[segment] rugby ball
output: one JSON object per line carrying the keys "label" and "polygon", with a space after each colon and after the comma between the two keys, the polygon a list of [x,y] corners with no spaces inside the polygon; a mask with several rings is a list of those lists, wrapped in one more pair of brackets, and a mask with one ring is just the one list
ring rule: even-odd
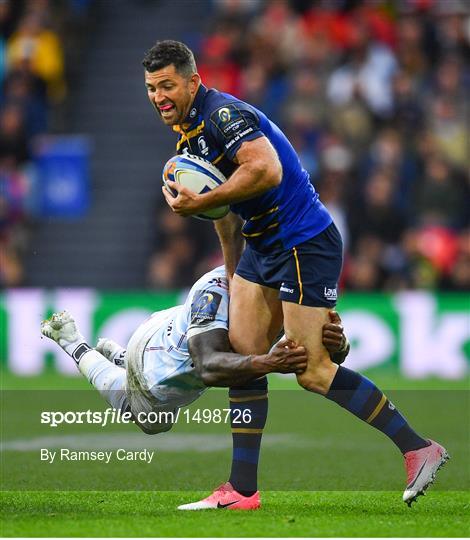
{"label": "rugby ball", "polygon": [[[168,187],[167,182],[168,180],[179,183],[194,192],[200,194],[210,191],[224,183],[226,179],[222,173],[208,161],[195,155],[187,154],[183,154],[174,156],[168,160],[163,169],[163,182],[166,188],[172,195],[176,196],[176,193]],[[229,206],[224,206],[209,210],[203,213],[193,216],[200,219],[209,220],[216,220],[225,216],[229,211]]]}

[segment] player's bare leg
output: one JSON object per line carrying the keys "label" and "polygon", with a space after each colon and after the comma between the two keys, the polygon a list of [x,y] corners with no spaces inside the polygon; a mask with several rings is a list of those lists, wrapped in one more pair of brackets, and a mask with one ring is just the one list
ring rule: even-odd
{"label": "player's bare leg", "polygon": [[283,316],[281,303],[278,297],[278,290],[263,286],[246,280],[235,274],[231,283],[231,293],[229,317],[230,324],[229,336],[232,347],[238,354],[264,354],[268,352],[281,329]]}
{"label": "player's bare leg", "polygon": [[[237,438],[236,429],[240,424],[234,424],[234,454],[230,481],[217,488],[210,496],[202,500],[180,506],[179,510],[200,510],[212,508],[253,510],[261,506],[260,496],[256,486],[257,467],[252,462],[246,463],[240,463],[240,458],[237,454]],[[240,408],[245,407],[251,411],[256,410],[256,418],[252,427],[255,431],[260,431],[264,426],[267,415],[267,399],[259,399],[267,389],[266,383],[260,379],[248,388],[230,388],[231,408]],[[329,343],[331,349],[349,348],[348,343],[342,332],[342,327],[339,331],[335,326],[342,322],[336,313],[329,312],[329,321],[336,324],[325,326],[322,339]],[[244,434],[237,437],[245,437],[245,441],[241,440],[241,444],[249,442],[250,459],[254,453],[261,446],[261,435],[254,434],[247,442],[248,435]],[[344,360],[345,354],[342,350],[336,357],[336,362],[341,364]],[[256,399],[250,401],[250,395]],[[233,488],[235,483],[237,489]]]}
{"label": "player's bare leg", "polygon": [[328,309],[303,306],[284,301],[283,305],[286,336],[307,349],[308,355],[308,365],[306,371],[297,377],[299,384],[306,389],[323,395],[382,432],[394,442],[404,456],[407,475],[407,485],[402,499],[410,506],[433,482],[437,472],[449,458],[446,449],[433,441],[425,439],[416,433],[397,409],[372,381],[349,369],[333,364],[321,344],[322,327],[328,316]]}
{"label": "player's bare leg", "polygon": [[282,306],[284,314],[284,329],[286,337],[296,343],[301,344],[308,350],[308,367],[302,374],[297,375],[297,380],[300,385],[307,390],[325,395],[328,391],[338,369],[338,365],[332,362],[329,353],[322,343],[322,331],[323,325],[329,322],[329,308],[304,306],[289,302],[283,302]]}
{"label": "player's bare leg", "polygon": [[[231,410],[250,410],[252,421],[241,428],[238,424],[232,424],[233,452],[230,480],[218,488],[208,497],[196,502],[180,506],[179,510],[200,510],[212,508],[228,510],[257,510],[261,505],[260,495],[257,489],[257,467],[262,434],[267,415],[268,400],[267,395],[267,379],[264,377],[238,388],[231,388],[229,393]],[[262,354],[269,351],[282,326],[282,312],[277,290],[255,284],[235,275],[231,283],[230,322],[229,336],[233,349],[240,354]]]}

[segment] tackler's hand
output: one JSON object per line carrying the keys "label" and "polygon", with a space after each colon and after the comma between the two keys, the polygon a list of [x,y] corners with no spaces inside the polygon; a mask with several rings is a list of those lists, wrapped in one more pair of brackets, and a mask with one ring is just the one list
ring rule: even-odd
{"label": "tackler's hand", "polygon": [[266,360],[270,365],[270,372],[287,373],[293,373],[300,374],[304,372],[307,366],[308,358],[306,350],[303,346],[299,346],[287,339],[280,340],[266,356]]}
{"label": "tackler's hand", "polygon": [[340,316],[336,311],[332,310],[329,313],[330,322],[323,325],[322,334],[322,343],[329,353],[332,361],[338,364],[343,363],[350,350],[350,345],[344,333],[344,330]]}

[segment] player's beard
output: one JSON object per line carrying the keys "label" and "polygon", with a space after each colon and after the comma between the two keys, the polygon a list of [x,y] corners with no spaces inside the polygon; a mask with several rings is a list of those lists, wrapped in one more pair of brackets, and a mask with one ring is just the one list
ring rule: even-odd
{"label": "player's beard", "polygon": [[154,108],[162,121],[165,125],[170,126],[178,125],[182,124],[185,120],[193,103],[195,97],[189,93],[185,96],[187,100],[186,104],[182,104],[178,105],[173,101],[169,101],[173,106],[172,112],[175,113],[171,115],[172,120],[171,118],[167,122],[160,109],[155,102],[151,102]]}

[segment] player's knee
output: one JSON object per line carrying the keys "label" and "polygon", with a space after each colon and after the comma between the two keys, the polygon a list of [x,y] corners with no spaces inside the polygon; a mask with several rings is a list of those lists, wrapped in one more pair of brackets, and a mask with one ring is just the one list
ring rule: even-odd
{"label": "player's knee", "polygon": [[310,374],[307,376],[297,376],[297,381],[300,386],[306,390],[316,393],[323,394],[327,393],[326,383],[321,379]]}
{"label": "player's knee", "polygon": [[307,371],[297,376],[297,381],[300,386],[308,391],[324,395],[328,392],[335,374],[337,367],[331,362],[318,366],[314,369],[307,369]]}

